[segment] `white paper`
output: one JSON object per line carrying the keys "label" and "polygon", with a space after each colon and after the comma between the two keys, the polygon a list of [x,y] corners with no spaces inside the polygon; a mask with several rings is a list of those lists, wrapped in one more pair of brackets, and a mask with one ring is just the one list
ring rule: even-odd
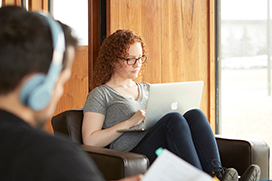
{"label": "white paper", "polygon": [[153,180],[160,181],[213,181],[213,178],[204,172],[193,166],[180,158],[172,153],[165,149],[164,149],[157,159],[155,161],[148,170],[145,175],[142,181],[155,181]]}

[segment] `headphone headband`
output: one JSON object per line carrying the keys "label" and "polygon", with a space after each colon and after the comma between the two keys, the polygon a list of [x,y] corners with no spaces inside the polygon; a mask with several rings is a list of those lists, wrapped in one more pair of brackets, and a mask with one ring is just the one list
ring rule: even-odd
{"label": "headphone headband", "polygon": [[[42,16],[47,22],[48,23],[51,30],[53,44],[53,48],[54,50],[53,55],[52,62],[58,64],[56,65],[62,64],[63,52],[64,54],[65,48],[65,43],[62,42],[65,42],[64,34],[60,25],[60,24],[50,17],[43,12],[39,12],[41,13],[36,13]],[[62,62],[59,62],[60,61]]]}
{"label": "headphone headband", "polygon": [[42,17],[46,20],[47,24],[49,25],[52,36],[53,46],[53,55],[51,63],[47,74],[40,73],[36,74],[29,79],[22,87],[20,94],[20,99],[23,104],[35,110],[41,110],[46,107],[49,103],[56,83],[58,79],[60,73],[62,69],[63,56],[65,49],[65,38],[62,29],[61,25],[52,18],[44,13],[35,13]]}

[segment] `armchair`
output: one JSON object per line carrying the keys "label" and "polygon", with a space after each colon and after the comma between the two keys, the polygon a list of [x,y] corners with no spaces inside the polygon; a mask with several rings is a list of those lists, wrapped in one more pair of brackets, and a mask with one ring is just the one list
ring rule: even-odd
{"label": "armchair", "polygon": [[82,147],[82,148],[94,161],[101,172],[107,180],[115,180],[126,177],[131,176],[138,174],[144,174],[147,169],[149,165],[149,161],[147,157],[143,155],[127,152],[123,152],[106,148],[100,148],[91,146],[83,145],[81,133],[81,129],[83,117],[83,113],[82,109],[71,110],[65,111],[53,117],[51,121],[53,128],[55,134],[61,133],[67,135],[69,140],[78,145]]}
{"label": "armchair", "polygon": [[[148,168],[149,162],[146,156],[138,154],[113,150],[106,148],[101,148],[83,145],[81,134],[81,129],[83,117],[83,113],[82,109],[74,109],[65,111],[53,117],[51,121],[55,133],[62,133],[68,136],[69,140],[79,145],[91,156],[106,179],[110,180],[117,179],[138,174],[143,174]],[[219,150],[223,167],[232,167],[236,169],[241,176],[249,165],[254,163],[260,166],[262,172],[261,175],[261,179],[269,179],[269,146],[264,141],[260,140],[240,139],[222,137],[224,136],[215,135]]]}

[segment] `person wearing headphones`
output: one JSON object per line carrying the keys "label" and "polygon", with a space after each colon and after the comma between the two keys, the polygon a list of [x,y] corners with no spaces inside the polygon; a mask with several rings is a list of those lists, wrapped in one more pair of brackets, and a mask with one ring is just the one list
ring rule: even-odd
{"label": "person wearing headphones", "polygon": [[[0,141],[0,180],[25,180],[29,181],[36,180],[71,180],[83,181],[92,180],[99,181],[104,180],[102,175],[93,162],[84,152],[67,140],[53,136],[41,130],[46,121],[50,119],[63,92],[63,87],[66,81],[70,78],[72,65],[76,46],[77,48],[77,38],[73,37],[69,27],[61,23],[54,20],[46,15],[33,12],[29,12],[19,7],[13,6],[0,7]],[[136,181],[141,179],[141,175],[123,179],[124,180]]]}

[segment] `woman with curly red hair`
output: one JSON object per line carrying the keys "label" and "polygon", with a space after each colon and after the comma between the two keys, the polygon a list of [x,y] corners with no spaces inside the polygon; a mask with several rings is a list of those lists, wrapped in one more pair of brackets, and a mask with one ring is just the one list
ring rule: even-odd
{"label": "woman with curly red hair", "polygon": [[[145,43],[141,37],[136,35],[134,32],[127,30],[127,34],[123,32],[125,31],[119,30],[112,35],[105,39],[103,44],[101,48],[96,62],[97,62],[96,66],[94,70],[94,74],[93,83],[95,87],[99,86],[108,82],[110,79],[115,70],[115,65],[119,65],[120,58],[124,57],[128,57],[128,52],[130,45],[134,43],[134,42],[138,42],[141,44],[143,53],[141,54],[146,55],[147,51],[145,44]],[[127,36],[122,36],[122,34],[126,35]]]}
{"label": "woman with curly red hair", "polygon": [[[161,118],[154,126],[147,131],[141,132],[131,132],[121,133],[116,130],[127,129],[133,127],[141,127],[142,123],[145,118],[145,111],[149,93],[149,88],[150,84],[143,82],[136,82],[134,81],[138,76],[141,69],[147,59],[146,52],[146,47],[142,38],[130,30],[118,30],[103,41],[97,60],[94,75],[94,83],[96,87],[89,93],[83,109],[84,115],[82,129],[83,140],[84,144],[93,146],[102,147],[108,146],[112,149],[137,153],[142,154],[147,156],[151,164],[156,158],[155,152],[158,148],[162,147],[167,149],[194,166],[213,176],[217,176],[221,180],[238,181],[238,174],[236,170],[231,168],[227,169],[222,169],[217,144],[209,123],[202,111],[198,109],[191,110],[182,115],[179,113],[170,113]],[[253,173],[259,171],[257,165],[247,173],[241,180],[250,177]]]}

